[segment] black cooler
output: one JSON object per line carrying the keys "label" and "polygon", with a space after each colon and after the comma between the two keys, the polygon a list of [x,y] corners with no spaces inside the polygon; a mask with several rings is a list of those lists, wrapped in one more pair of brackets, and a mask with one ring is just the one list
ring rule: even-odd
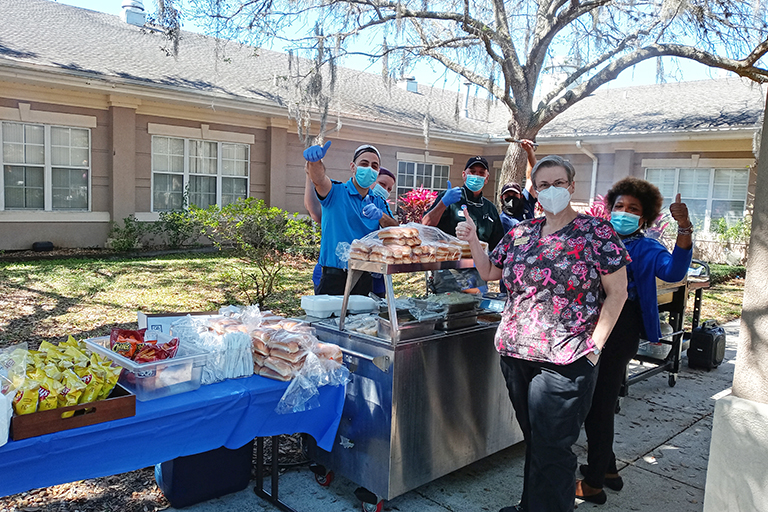
{"label": "black cooler", "polygon": [[223,447],[203,453],[178,458],[155,465],[155,477],[157,484],[173,508],[182,508],[245,489],[250,483],[253,454],[253,440],[243,447],[233,450]]}

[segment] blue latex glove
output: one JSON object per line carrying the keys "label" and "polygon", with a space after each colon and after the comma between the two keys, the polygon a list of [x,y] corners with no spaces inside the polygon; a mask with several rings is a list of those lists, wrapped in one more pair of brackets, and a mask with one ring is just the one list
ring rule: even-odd
{"label": "blue latex glove", "polygon": [[451,184],[449,180],[447,183],[448,189],[444,195],[442,199],[442,203],[447,207],[461,199],[461,187],[455,187],[451,188]]}
{"label": "blue latex glove", "polygon": [[331,145],[331,141],[327,141],[322,147],[318,145],[314,145],[304,150],[303,155],[305,159],[309,162],[315,162],[319,161],[324,157],[328,150]]}
{"label": "blue latex glove", "polygon": [[364,207],[362,211],[363,215],[368,218],[374,220],[380,220],[384,213],[383,211],[374,204],[370,196],[366,196],[365,202],[368,203]]}

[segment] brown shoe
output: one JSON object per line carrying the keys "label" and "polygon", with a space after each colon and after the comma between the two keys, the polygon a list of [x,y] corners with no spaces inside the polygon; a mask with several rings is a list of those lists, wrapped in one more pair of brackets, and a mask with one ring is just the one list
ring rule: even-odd
{"label": "brown shoe", "polygon": [[605,493],[602,489],[596,489],[591,487],[582,480],[576,480],[576,497],[585,501],[597,504],[605,504],[607,500],[607,497]]}

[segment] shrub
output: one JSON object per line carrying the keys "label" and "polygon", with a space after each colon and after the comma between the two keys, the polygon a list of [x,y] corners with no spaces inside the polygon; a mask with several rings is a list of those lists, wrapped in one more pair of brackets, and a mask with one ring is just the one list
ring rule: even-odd
{"label": "shrub", "polygon": [[144,223],[137,220],[133,214],[128,217],[124,218],[122,227],[114,221],[109,221],[110,229],[107,242],[108,248],[122,252],[133,250],[141,247],[141,242],[144,237],[152,232],[152,227],[151,223]]}
{"label": "shrub", "polygon": [[320,226],[307,216],[306,218],[289,218],[286,230],[286,236],[292,240],[292,247],[289,249],[291,253],[315,260],[319,255],[320,242],[321,238],[320,233]]}
{"label": "shrub", "polygon": [[412,189],[399,198],[400,205],[397,214],[399,222],[403,224],[411,222],[421,223],[421,219],[438,196],[438,192],[429,190],[420,185],[418,189]]}
{"label": "shrub", "polygon": [[175,249],[183,246],[191,244],[201,235],[202,225],[189,210],[175,210],[173,211],[161,212],[158,221],[154,223],[154,232],[163,238],[168,246]]}
{"label": "shrub", "polygon": [[243,268],[239,269],[239,275],[231,277],[235,284],[245,296],[249,303],[256,303],[261,307],[279,286],[280,274],[285,264],[284,256],[295,246],[294,236],[303,230],[298,229],[299,223],[295,214],[291,215],[277,207],[266,207],[263,200],[250,198],[239,200],[222,208],[211,206],[206,209],[192,207],[190,211],[195,218],[203,227],[203,231],[218,248],[233,248],[236,252],[254,271]]}
{"label": "shrub", "polygon": [[739,265],[734,266],[730,265],[710,263],[709,265],[710,271],[710,282],[711,286],[726,282],[736,277],[744,277],[746,272],[746,267]]}
{"label": "shrub", "polygon": [[740,219],[731,225],[722,217],[711,223],[710,231],[716,234],[720,242],[725,243],[740,243],[745,244],[749,243],[751,232],[751,216],[747,214],[744,218]]}

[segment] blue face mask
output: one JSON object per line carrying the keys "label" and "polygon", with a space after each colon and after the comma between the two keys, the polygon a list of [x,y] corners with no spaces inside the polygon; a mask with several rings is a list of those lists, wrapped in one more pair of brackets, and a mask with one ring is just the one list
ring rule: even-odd
{"label": "blue face mask", "polygon": [[359,186],[363,188],[368,188],[374,183],[378,176],[378,171],[370,167],[365,167],[357,166],[355,176],[356,181]]}
{"label": "blue face mask", "polygon": [[485,178],[480,176],[472,175],[467,175],[466,184],[467,188],[473,192],[477,192],[481,190],[485,183]]}
{"label": "blue face mask", "polygon": [[387,201],[390,195],[390,191],[389,193],[385,188],[380,185],[382,184],[377,183],[371,192],[373,195],[379,197],[385,201]]}
{"label": "blue face mask", "polygon": [[629,235],[640,229],[640,216],[626,212],[615,211],[617,212],[611,212],[611,216],[610,221],[616,231],[620,235]]}

